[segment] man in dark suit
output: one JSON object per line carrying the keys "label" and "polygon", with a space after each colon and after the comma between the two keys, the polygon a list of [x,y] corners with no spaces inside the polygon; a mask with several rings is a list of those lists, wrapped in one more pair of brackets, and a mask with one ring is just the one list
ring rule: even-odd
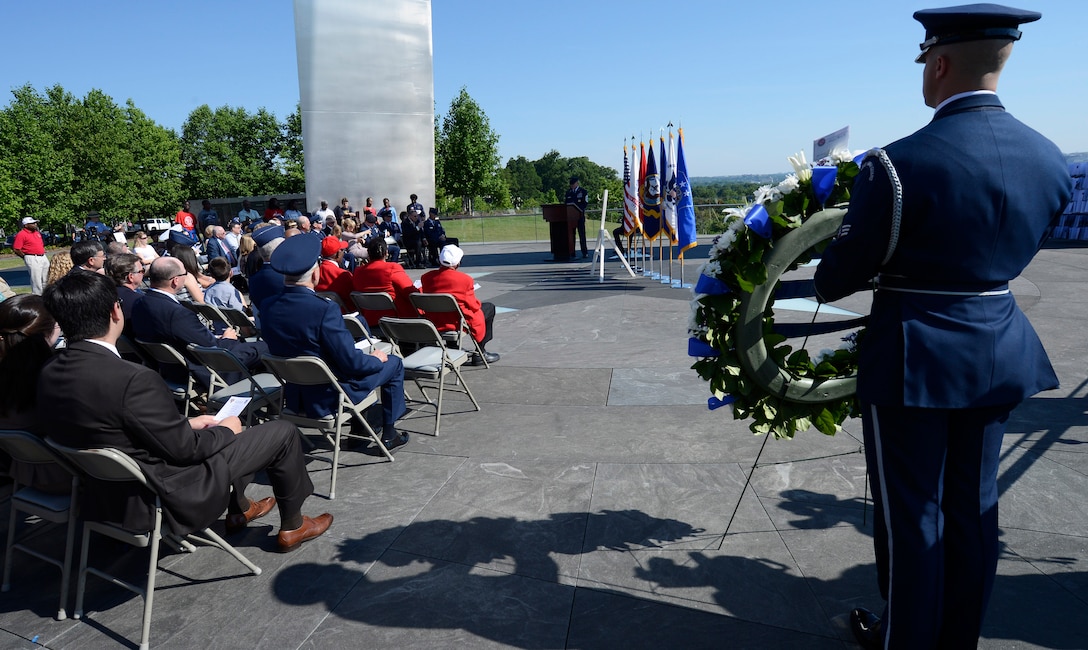
{"label": "man in dark suit", "polygon": [[[71,274],[49,286],[44,297],[46,306],[65,332],[69,346],[42,370],[38,385],[39,422],[59,444],[79,448],[112,447],[127,453],[137,462],[164,504],[166,521],[174,533],[185,534],[206,528],[227,508],[227,532],[243,530],[248,522],[267,514],[278,502],[280,517],[279,548],[286,551],[325,532],[333,520],[329,513],[312,518],[301,515],[301,505],[314,489],[305,468],[298,429],[280,420],[244,430],[238,417],[230,416],[217,423],[214,416],[206,415],[187,420],[176,412],[169,389],[152,370],[120,360],[115,344],[125,323],[112,281],[95,274]],[[82,503],[88,517],[118,522],[135,531],[149,525],[148,493],[130,484],[115,485],[92,482]],[[243,493],[256,471],[265,469],[275,495],[253,503]]]}
{"label": "man in dark suit", "polygon": [[124,332],[126,336],[132,337],[130,321],[133,307],[146,296],[142,286],[146,269],[143,262],[136,254],[124,253],[108,258],[105,265],[106,273],[115,282],[117,296],[120,301],[126,322]]}
{"label": "man in dark suit", "polygon": [[[355,347],[355,341],[345,326],[340,308],[334,303],[315,294],[314,287],[320,279],[319,258],[321,243],[314,237],[293,237],[285,240],[273,254],[271,262],[273,268],[286,276],[286,286],[283,292],[266,300],[263,309],[263,331],[272,354],[286,357],[317,356],[326,362],[350,398],[359,402],[376,388],[380,388],[383,418],[382,440],[387,448],[392,449],[408,442],[408,434],[398,434],[394,424],[405,412],[403,383],[404,375],[403,364],[399,357],[389,356],[376,349],[368,354]],[[315,417],[327,416],[334,410],[337,396],[331,389],[321,386],[301,387],[292,385],[287,387],[284,403],[286,408]]]}
{"label": "man in dark suit", "polygon": [[[1064,157],[1053,143],[1007,114],[995,93],[1000,72],[1020,34],[1018,25],[1038,19],[1041,14],[993,5],[971,5],[915,12],[927,32],[918,61],[924,63],[923,95],[936,114],[927,126],[864,160],[853,186],[851,203],[838,236],[827,249],[814,277],[819,299],[830,302],[877,282],[868,329],[859,346],[858,396],[862,405],[867,469],[874,487],[874,543],[880,589],[887,602],[882,619],[859,607],[851,615],[852,630],[865,647],[912,648],[975,648],[995,575],[998,556],[998,493],[996,481],[1004,425],[1013,406],[1039,391],[1057,387],[1058,382],[1041,343],[1009,291],[1008,283],[1028,265],[1070,198],[1071,183]],[[896,224],[895,195],[901,191],[901,221]]]}
{"label": "man in dark suit", "polygon": [[237,267],[237,260],[230,248],[225,239],[226,233],[225,229],[220,226],[215,226],[213,232],[213,236],[206,241],[205,247],[208,260],[218,257],[223,257],[227,259],[232,267]]}
{"label": "man in dark suit", "polygon": [[[262,342],[251,343],[237,340],[237,332],[232,328],[227,328],[220,336],[215,336],[200,320],[194,312],[181,305],[175,295],[183,285],[186,272],[180,260],[170,257],[155,259],[150,266],[148,276],[151,289],[132,311],[132,331],[137,339],[157,343],[167,343],[184,355],[188,344],[209,347],[217,347],[228,350],[250,369],[255,370],[260,366],[260,354],[267,352],[267,346]],[[190,361],[190,369],[198,380],[207,387],[211,375],[205,366]],[[173,373],[181,373],[180,369],[164,368],[164,373],[172,380],[184,381],[184,376],[169,376]],[[240,380],[242,377],[223,377],[228,381]]]}

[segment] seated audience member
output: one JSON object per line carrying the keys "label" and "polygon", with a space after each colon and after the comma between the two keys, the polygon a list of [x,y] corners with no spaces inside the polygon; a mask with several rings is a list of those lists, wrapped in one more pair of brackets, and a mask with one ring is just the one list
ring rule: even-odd
{"label": "seated audience member", "polygon": [[[133,309],[132,324],[135,337],[140,340],[157,343],[166,343],[185,355],[188,343],[206,347],[217,347],[228,350],[253,372],[260,366],[260,354],[267,352],[267,346],[262,342],[246,342],[237,340],[239,334],[232,328],[227,328],[218,338],[201,322],[196,313],[181,305],[176,296],[187,273],[179,260],[170,257],[159,259],[152,263],[148,277],[151,289]],[[203,365],[190,362],[189,367],[193,374],[202,385],[208,386],[210,373]],[[175,367],[162,368],[164,376],[174,381],[185,382],[184,372]],[[225,377],[226,381],[231,382],[242,379],[237,376]]]}
{"label": "seated audience member", "polygon": [[376,216],[368,214],[365,219],[365,227],[367,228],[360,233],[360,238],[364,247],[368,247],[371,242],[378,239],[384,239],[388,245],[388,257],[395,262],[399,260],[400,248],[396,243],[386,238],[386,234],[378,225],[378,220]]}
{"label": "seated audience member", "polygon": [[384,211],[381,216],[382,222],[379,224],[379,228],[386,238],[387,243],[392,247],[396,246],[398,250],[398,255],[391,260],[399,263],[399,252],[402,242],[402,229],[401,225],[393,220],[393,215],[391,211]]}
{"label": "seated audience member", "polygon": [[423,239],[422,224],[420,214],[412,210],[401,214],[402,238],[403,248],[408,253],[407,258],[411,268],[425,268],[426,265],[422,245]]}
{"label": "seated audience member", "polygon": [[320,278],[315,287],[315,291],[324,291],[336,293],[343,303],[342,313],[352,313],[356,311],[350,295],[353,290],[352,274],[342,267],[343,254],[348,244],[339,238],[328,237],[321,240],[321,247]]}
{"label": "seated audience member", "polygon": [[270,296],[280,294],[284,288],[284,282],[283,275],[272,268],[270,264],[271,255],[281,243],[285,241],[283,226],[265,225],[254,229],[252,237],[257,247],[256,251],[260,260],[260,265],[248,275],[250,304],[255,316],[258,316],[263,301]]}
{"label": "seated audience member", "polygon": [[235,263],[234,266],[237,267],[240,254],[239,247],[243,233],[242,223],[236,219],[229,224],[228,229],[223,236],[223,240],[226,244],[228,249],[234,256]]}
{"label": "seated audience member", "polygon": [[209,261],[214,258],[221,257],[226,258],[232,267],[237,265],[236,257],[226,240],[226,232],[224,228],[220,226],[211,226],[211,231],[206,240],[205,247],[207,257]]}
{"label": "seated audience member", "polygon": [[441,248],[448,244],[456,245],[459,244],[459,239],[447,237],[444,228],[441,224],[437,209],[432,207],[429,211],[428,218],[423,224],[422,230],[428,249],[430,256],[430,262],[432,266],[440,266],[439,261],[439,253]]}
{"label": "seated audience member", "polygon": [[113,256],[125,253],[130,253],[131,251],[126,243],[113,240],[106,242],[104,248],[104,252],[107,259]]}
{"label": "seated audience member", "polygon": [[[182,535],[206,528],[226,509],[226,529],[229,534],[243,530],[249,522],[265,515],[278,505],[280,519],[279,550],[288,551],[326,531],[333,520],[328,513],[312,518],[302,515],[301,506],[314,489],[306,470],[298,429],[285,421],[275,421],[244,430],[238,417],[230,416],[217,423],[211,414],[187,420],[176,411],[170,391],[151,369],[122,361],[115,350],[124,319],[111,284],[106,279],[83,274],[68,276],[49,287],[44,302],[67,332],[68,348],[43,370],[39,379],[37,419],[58,443],[78,448],[105,447],[120,449],[136,461],[166,507],[164,515],[172,533]],[[151,524],[151,513],[145,491],[132,483],[89,482],[83,506],[87,518],[116,522],[131,530],[142,530]],[[254,502],[244,495],[247,486],[259,470],[265,470],[275,496]],[[162,259],[155,264],[181,271],[177,260]]]}
{"label": "seated audience member", "polygon": [[247,233],[239,237],[238,257],[240,274],[244,277],[248,278],[251,274],[259,270],[261,262],[259,253],[256,252],[257,246],[251,234]]}
{"label": "seated audience member", "polygon": [[223,257],[216,257],[208,262],[208,272],[215,281],[205,292],[204,297],[206,303],[218,306],[236,309],[243,312],[246,307],[245,301],[237,288],[230,282],[233,272],[229,261]]}
{"label": "seated audience member", "polygon": [[51,284],[71,271],[74,267],[71,256],[69,251],[62,251],[55,252],[50,258],[46,281],[46,286]]}
{"label": "seated audience member", "polygon": [[142,231],[135,235],[134,245],[132,252],[139,256],[144,263],[148,265],[160,256],[150,244],[148,234]]}
{"label": "seated audience member", "polygon": [[120,301],[125,318],[125,328],[123,332],[126,336],[132,337],[131,327],[132,309],[144,296],[143,283],[145,272],[145,264],[136,254],[123,254],[109,258],[106,263],[106,273],[115,283],[117,296]]}
{"label": "seated audience member", "polygon": [[[441,268],[425,273],[421,278],[422,292],[427,293],[449,293],[455,297],[475,339],[479,343],[484,356],[489,364],[499,360],[499,354],[486,351],[485,346],[492,338],[492,326],[495,313],[495,306],[489,302],[481,302],[476,298],[474,288],[475,282],[472,277],[458,270],[464,253],[457,245],[448,245],[442,248],[439,257]],[[444,314],[427,314],[427,318],[434,322],[439,331],[455,331],[458,326],[457,316]],[[475,365],[482,365],[483,361],[474,353],[471,363]]]}
{"label": "seated audience member", "polygon": [[353,279],[354,290],[362,292],[387,292],[393,299],[397,311],[367,311],[363,314],[368,325],[373,331],[383,316],[410,318],[419,317],[419,313],[412,304],[409,295],[418,291],[401,265],[386,260],[387,243],[379,237],[368,244],[368,262],[356,268]]}
{"label": "seated audience member", "polygon": [[360,216],[350,205],[348,198],[344,197],[340,200],[340,205],[334,209],[334,214],[338,223],[343,224],[344,220],[349,218],[356,219]]}
{"label": "seated audience member", "polygon": [[[354,339],[345,326],[341,312],[334,304],[317,296],[313,289],[320,278],[319,257],[321,243],[312,237],[295,237],[284,242],[272,255],[271,263],[273,268],[284,275],[287,286],[281,294],[268,298],[262,305],[263,332],[272,354],[285,357],[312,355],[324,359],[349,397],[356,401],[364,399],[372,390],[380,387],[383,419],[382,438],[386,447],[392,449],[408,442],[408,434],[398,434],[394,424],[405,412],[403,381],[403,364],[397,356],[388,356],[378,349],[367,354],[355,347]],[[284,407],[315,417],[322,417],[333,412],[338,398],[335,392],[323,386],[290,386],[285,391]]]}
{"label": "seated audience member", "polygon": [[[40,295],[22,294],[0,302],[0,429],[18,429],[44,436],[45,431],[37,425],[35,409],[37,398],[37,380],[42,367],[53,356],[53,347],[59,338],[60,329],[46,308]],[[7,474],[22,484],[55,494],[68,494],[71,488],[71,475],[57,466],[19,463],[3,454],[0,458],[0,473]]]}
{"label": "seated audience member", "polygon": [[171,251],[171,256],[182,262],[187,275],[183,279],[183,284],[177,295],[178,299],[185,302],[204,303],[204,289],[212,283],[212,279],[201,272],[194,250],[185,246],[175,246]]}
{"label": "seated audience member", "polygon": [[104,247],[100,242],[96,241],[85,240],[76,243],[71,247],[70,252],[74,268],[73,271],[78,270],[102,274],[105,257]]}

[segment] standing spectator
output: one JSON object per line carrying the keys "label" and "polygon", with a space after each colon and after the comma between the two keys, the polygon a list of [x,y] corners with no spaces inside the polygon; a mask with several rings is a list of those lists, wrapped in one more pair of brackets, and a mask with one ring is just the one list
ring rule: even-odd
{"label": "standing spectator", "polygon": [[420,219],[424,219],[425,210],[423,205],[418,202],[418,196],[414,193],[410,195],[410,202],[406,208],[406,210],[410,215],[415,214]]}
{"label": "standing spectator", "polygon": [[253,224],[262,218],[259,212],[252,208],[249,200],[245,199],[242,203],[242,210],[239,211],[237,218],[242,225],[244,230],[250,230]]}
{"label": "standing spectator", "polygon": [[390,199],[386,198],[383,198],[383,207],[377,211],[377,215],[380,219],[384,219],[387,214],[391,222],[397,222],[397,214],[395,208],[391,207]]}
{"label": "standing spectator", "polygon": [[926,28],[921,50],[923,99],[936,112],[923,128],[865,157],[852,187],[850,204],[836,238],[827,246],[813,278],[820,303],[874,288],[867,329],[859,345],[857,394],[862,421],[867,472],[873,486],[873,539],[878,587],[886,603],[882,617],[859,607],[850,613],[851,630],[864,648],[976,648],[1002,551],[998,518],[999,477],[1005,427],[1012,408],[1038,392],[1058,388],[1058,380],[1039,338],[1008,287],[1031,261],[1070,200],[1071,181],[1065,157],[1056,145],[1006,112],[996,93],[1000,75],[1021,33],[1017,26],[1040,19],[1041,14],[990,3],[917,11],[913,16]]}
{"label": "standing spectator", "polygon": [[578,176],[572,176],[569,180],[569,188],[565,196],[564,202],[568,205],[572,205],[578,209],[580,213],[580,217],[576,225],[581,247],[582,258],[588,258],[588,251],[586,235],[585,213],[588,203],[587,199],[588,193],[584,188],[580,187]]}
{"label": "standing spectator", "polygon": [[[484,358],[489,364],[499,360],[499,354],[486,351],[485,346],[492,338],[492,326],[496,308],[491,302],[480,302],[475,295],[475,282],[472,277],[458,270],[463,254],[462,250],[456,245],[447,245],[442,248],[439,259],[441,266],[438,270],[429,271],[422,276],[421,283],[423,293],[448,293],[455,297],[472,333],[473,338],[479,343]],[[440,332],[457,330],[459,324],[457,315],[445,314],[427,314],[427,318],[432,321]],[[471,365],[482,365],[483,361],[478,354],[473,353]]]}
{"label": "standing spectator", "polygon": [[375,208],[373,206],[373,199],[370,197],[366,197],[365,201],[365,205],[362,213],[364,217],[367,215],[372,215],[377,216]]}
{"label": "standing spectator", "polygon": [[23,218],[21,222],[23,227],[16,235],[13,244],[13,249],[16,255],[22,259],[30,275],[31,293],[41,295],[45,286],[48,273],[49,261],[45,254],[44,242],[36,219],[28,216]]}
{"label": "standing spectator", "polygon": [[181,226],[185,235],[189,237],[194,244],[198,241],[198,236],[196,232],[196,217],[190,211],[190,202],[186,200],[182,202],[182,209],[177,212],[175,219],[175,223]]}
{"label": "standing spectator", "polygon": [[291,199],[287,202],[283,217],[288,220],[293,220],[297,221],[302,216],[302,212],[297,209],[296,204],[296,200]]}
{"label": "standing spectator", "polygon": [[202,201],[202,209],[198,216],[198,222],[200,230],[204,230],[209,226],[221,226],[220,220],[217,211],[213,209],[210,201],[206,199]]}
{"label": "standing spectator", "polygon": [[316,210],[312,213],[312,218],[315,229],[319,227],[324,227],[330,217],[336,222],[335,212],[328,207],[328,202],[325,200],[320,200],[320,209]]}
{"label": "standing spectator", "polygon": [[70,250],[73,266],[73,272],[80,270],[95,273],[103,273],[103,267],[105,260],[105,254],[103,245],[97,241],[88,241],[80,241],[73,245]]}
{"label": "standing spectator", "polygon": [[284,214],[283,210],[280,208],[278,198],[274,197],[270,197],[267,207],[263,215],[263,221],[266,223],[274,218],[283,220]]}
{"label": "standing spectator", "polygon": [[338,223],[343,224],[344,219],[353,219],[357,220],[359,216],[357,212],[352,207],[349,202],[348,198],[344,197],[340,200],[340,204],[334,211],[334,215]]}

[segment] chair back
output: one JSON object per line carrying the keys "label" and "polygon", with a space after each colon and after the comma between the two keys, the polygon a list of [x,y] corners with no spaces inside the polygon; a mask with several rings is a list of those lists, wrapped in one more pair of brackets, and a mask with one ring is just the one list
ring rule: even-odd
{"label": "chair back", "polygon": [[342,312],[348,309],[340,295],[332,291],[315,291],[316,294],[333,302],[339,307],[340,307]]}
{"label": "chair back", "polygon": [[98,480],[116,482],[135,481],[154,492],[140,467],[130,456],[119,450],[111,448],[101,448],[79,449],[64,446],[48,438],[47,443],[56,450],[84,473]]}
{"label": "chair back", "polygon": [[357,310],[361,312],[370,311],[396,311],[396,307],[392,297],[387,292],[364,292],[352,291],[351,296],[352,300]]}
{"label": "chair back", "polygon": [[228,350],[212,347],[206,347],[189,344],[186,351],[199,363],[207,367],[221,378],[224,373],[240,373],[247,377],[251,377],[249,369],[235,357],[233,353]]}
{"label": "chair back", "polygon": [[342,392],[338,382],[331,371],[322,359],[312,356],[303,356],[291,358],[279,357],[272,355],[262,355],[262,359],[268,368],[285,383],[300,385],[333,385]]}
{"label": "chair back", "polygon": [[383,317],[379,323],[390,339],[400,346],[404,344],[411,344],[411,346],[430,346],[445,349],[443,338],[431,321],[421,318],[411,319]]}
{"label": "chair back", "polygon": [[137,344],[142,348],[160,365],[179,365],[188,369],[187,361],[177,350],[168,344],[164,343],[156,343],[144,341],[138,339]]}
{"label": "chair back", "polygon": [[56,464],[73,474],[79,473],[62,455],[46,444],[44,440],[29,432],[21,430],[0,430],[0,449],[19,462],[38,465],[43,464]]}
{"label": "chair back", "polygon": [[455,297],[451,294],[447,293],[427,293],[418,292],[410,294],[409,298],[414,306],[421,311],[425,313],[457,313],[463,325],[465,321],[464,316]]}
{"label": "chair back", "polygon": [[370,333],[365,324],[356,317],[352,315],[344,315],[343,317],[345,325],[349,332],[355,340],[370,339]]}
{"label": "chair back", "polygon": [[[242,331],[242,328],[255,328],[253,321],[243,312],[235,308],[217,306],[215,307],[229,325],[238,331]],[[259,339],[259,332],[256,334]]]}

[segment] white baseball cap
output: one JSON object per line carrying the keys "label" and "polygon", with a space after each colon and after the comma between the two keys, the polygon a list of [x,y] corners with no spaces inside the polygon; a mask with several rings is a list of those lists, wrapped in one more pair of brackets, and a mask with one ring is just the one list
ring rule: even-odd
{"label": "white baseball cap", "polygon": [[463,256],[463,251],[456,245],[451,244],[443,247],[440,252],[439,256],[439,260],[442,265],[449,267],[455,267],[459,264]]}
{"label": "white baseball cap", "polygon": [[21,224],[24,226],[33,223],[38,223],[38,222],[35,218],[31,217],[27,216],[29,217],[25,217],[21,220]]}

